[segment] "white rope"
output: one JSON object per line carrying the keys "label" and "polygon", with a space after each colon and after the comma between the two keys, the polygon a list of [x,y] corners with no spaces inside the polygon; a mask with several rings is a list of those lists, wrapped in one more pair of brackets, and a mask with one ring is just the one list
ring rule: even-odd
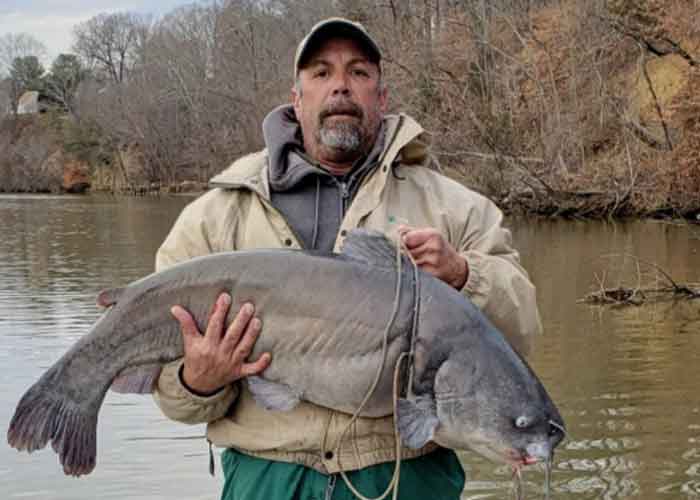
{"label": "white rope", "polygon": [[363,495],[354,487],[346,473],[342,468],[340,450],[348,430],[354,425],[369,400],[375,392],[386,364],[389,334],[395,322],[400,303],[402,276],[401,245],[397,245],[396,254],[396,265],[397,275],[394,301],[391,315],[384,330],[382,344],[382,358],[373,382],[362,401],[341,434],[336,449],[341,477],[350,491],[360,500],[383,500],[393,491],[392,499],[397,500],[400,475],[401,457],[401,440],[398,429],[397,412],[399,393],[398,383],[402,361],[407,357],[409,358],[409,392],[411,388],[413,373],[413,359],[415,339],[416,335],[419,291],[418,284],[418,271],[417,264],[410,254],[406,252],[413,265],[415,284],[415,290],[410,350],[409,354],[405,352],[399,356],[394,369],[393,388],[393,420],[396,461],[392,478],[386,490],[378,497],[370,498]]}

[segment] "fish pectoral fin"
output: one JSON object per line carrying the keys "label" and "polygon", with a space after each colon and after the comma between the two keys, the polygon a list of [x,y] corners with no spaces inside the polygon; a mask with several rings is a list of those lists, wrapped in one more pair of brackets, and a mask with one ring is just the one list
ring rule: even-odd
{"label": "fish pectoral fin", "polygon": [[246,378],[249,389],[257,404],[268,410],[277,411],[289,411],[296,407],[300,401],[300,394],[288,385],[282,383],[269,381],[258,376],[249,376]]}
{"label": "fish pectoral fin", "polygon": [[120,372],[118,376],[112,381],[111,390],[118,393],[127,394],[144,394],[153,393],[156,384],[161,372],[162,365],[158,364],[150,364],[148,365],[143,365],[128,367]]}
{"label": "fish pectoral fin", "polygon": [[398,399],[397,415],[397,419],[399,431],[403,444],[408,447],[414,449],[419,449],[433,439],[434,434],[439,422],[434,401],[431,397],[418,397],[414,400],[402,399]]}

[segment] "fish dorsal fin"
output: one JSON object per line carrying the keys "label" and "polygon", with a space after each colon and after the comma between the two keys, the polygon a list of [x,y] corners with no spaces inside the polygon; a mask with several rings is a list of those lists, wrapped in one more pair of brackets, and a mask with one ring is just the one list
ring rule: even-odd
{"label": "fish dorsal fin", "polygon": [[370,265],[385,267],[396,267],[396,247],[383,233],[374,230],[360,229],[352,229],[348,234],[343,244],[341,252],[345,256],[362,261]]}
{"label": "fish dorsal fin", "polygon": [[109,307],[117,303],[120,297],[124,293],[125,288],[121,287],[116,288],[108,289],[100,291],[97,297],[97,305],[105,308]]}

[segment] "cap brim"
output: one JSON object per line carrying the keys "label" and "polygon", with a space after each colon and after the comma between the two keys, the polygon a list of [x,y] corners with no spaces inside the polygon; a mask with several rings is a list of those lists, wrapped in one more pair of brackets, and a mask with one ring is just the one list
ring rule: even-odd
{"label": "cap brim", "polygon": [[360,42],[367,54],[371,62],[378,64],[381,60],[381,53],[379,48],[369,35],[359,28],[348,22],[337,20],[332,20],[320,26],[309,35],[297,58],[295,71],[303,68],[308,61],[309,56],[324,42],[332,38],[347,38]]}

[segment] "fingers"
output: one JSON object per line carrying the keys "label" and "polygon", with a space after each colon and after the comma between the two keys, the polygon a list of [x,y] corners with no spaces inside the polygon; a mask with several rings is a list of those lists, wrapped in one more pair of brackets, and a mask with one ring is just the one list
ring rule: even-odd
{"label": "fingers", "polygon": [[417,264],[436,265],[439,263],[439,258],[442,256],[443,250],[442,246],[436,244],[433,240],[430,240],[415,248],[409,249],[410,254],[413,257]]}
{"label": "fingers", "polygon": [[262,322],[259,317],[254,317],[255,310],[253,304],[245,303],[242,307],[227,330],[223,341],[222,350],[229,352],[233,362],[245,366],[244,360],[250,355],[262,329]]}
{"label": "fingers", "polygon": [[191,314],[184,308],[176,305],[171,308],[171,313],[176,319],[179,322],[185,343],[190,339],[199,337],[200,335],[197,324]]}
{"label": "fingers", "polygon": [[398,229],[404,246],[418,264],[434,265],[438,265],[438,260],[440,256],[444,251],[446,241],[439,231],[433,228],[424,228],[414,229],[403,226]]}
{"label": "fingers", "polygon": [[245,303],[241,307],[239,311],[232,322],[229,326],[224,335],[224,340],[226,347],[231,348],[237,344],[242,336],[250,326],[251,320],[253,317],[255,310],[253,304],[249,303]]}
{"label": "fingers", "polygon": [[193,316],[181,306],[173,306],[170,311],[180,324],[185,345],[184,368],[182,374],[183,381],[189,388],[202,393],[208,394],[249,374],[256,374],[266,369],[272,357],[267,352],[254,362],[246,363],[246,359],[250,354],[262,328],[261,320],[254,317],[255,309],[252,303],[243,304],[230,325],[226,329],[226,320],[232,301],[230,294],[222,293],[216,300],[209,317],[205,334],[201,335]]}
{"label": "fingers", "polygon": [[252,375],[259,374],[267,368],[271,361],[271,353],[263,353],[256,361],[247,363],[245,361],[251,353],[256,342],[262,330],[262,322],[259,318],[253,317],[254,311],[252,304],[245,304],[227,331],[222,348],[226,351],[230,353],[230,362],[236,374],[236,379]]}
{"label": "fingers", "polygon": [[460,289],[466,281],[469,272],[466,260],[462,257],[458,253],[445,237],[435,228],[430,227],[422,228],[413,228],[403,225],[398,228],[402,241],[407,251],[415,262],[420,268],[456,288]]}
{"label": "fingers", "polygon": [[417,253],[419,254],[428,251],[438,251],[444,239],[439,231],[434,228],[412,228],[408,226],[400,226],[398,231],[404,245],[412,254]]}
{"label": "fingers", "polygon": [[212,313],[207,325],[205,336],[211,340],[215,340],[221,338],[224,328],[225,320],[231,303],[231,299],[230,295],[226,293],[221,293],[217,299]]}
{"label": "fingers", "polygon": [[241,376],[247,376],[256,375],[262,373],[269,365],[271,361],[271,353],[264,353],[254,362],[248,363],[244,363],[241,368]]}
{"label": "fingers", "polygon": [[243,307],[237,318],[241,317],[241,322],[237,325],[235,320],[227,331],[224,341],[226,349],[230,351],[234,360],[243,362],[251,352],[256,341],[261,331],[262,323],[259,318],[250,318],[253,313],[243,312]]}

